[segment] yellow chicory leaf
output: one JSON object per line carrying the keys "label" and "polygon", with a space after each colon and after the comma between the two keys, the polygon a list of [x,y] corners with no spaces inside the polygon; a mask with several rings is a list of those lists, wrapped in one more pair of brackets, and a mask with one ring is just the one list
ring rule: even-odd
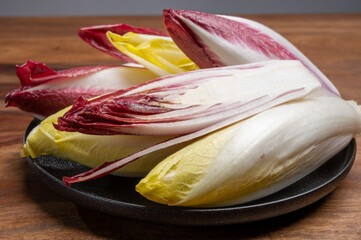
{"label": "yellow chicory leaf", "polygon": [[119,50],[136,61],[137,62],[156,74],[160,76],[164,76],[199,69],[199,67],[186,56],[176,45],[171,38],[167,37],[139,34],[129,32],[123,35],[119,35],[111,32],[107,32],[107,36],[110,42]]}

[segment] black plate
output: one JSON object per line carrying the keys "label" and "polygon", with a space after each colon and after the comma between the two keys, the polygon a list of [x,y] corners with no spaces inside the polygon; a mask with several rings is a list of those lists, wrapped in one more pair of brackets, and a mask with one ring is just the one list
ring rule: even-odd
{"label": "black plate", "polygon": [[[109,175],[96,180],[74,184],[70,187],[65,186],[61,180],[63,176],[71,176],[90,169],[82,165],[52,156],[41,156],[34,159],[27,157],[29,164],[36,172],[46,185],[75,203],[94,210],[126,218],[161,223],[188,225],[217,225],[249,222],[268,218],[291,212],[306,206],[320,199],[335,189],[340,182],[347,174],[351,168],[356,154],[356,142],[354,138],[349,145],[338,154],[315,171],[294,184],[270,196],[246,204],[229,207],[209,208],[192,208],[170,207],[152,202],[144,198],[134,190],[139,178],[118,177]],[[27,128],[24,139],[35,126],[40,122],[34,119]]]}

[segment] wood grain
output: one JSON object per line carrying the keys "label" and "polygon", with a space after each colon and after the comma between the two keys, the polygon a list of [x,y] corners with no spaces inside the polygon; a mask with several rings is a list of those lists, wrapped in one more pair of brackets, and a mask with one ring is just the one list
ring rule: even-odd
{"label": "wood grain", "polygon": [[[56,69],[62,69],[79,66],[103,64],[117,64],[117,60],[93,49],[77,37],[77,29],[82,26],[125,22],[131,25],[163,29],[162,17],[136,17],[59,17],[49,18],[0,18],[0,97],[0,210],[0,239],[361,239],[361,139],[357,137],[358,147],[357,156],[352,170],[333,193],[312,205],[292,213],[271,219],[253,223],[214,227],[185,227],[147,223],[118,218],[79,207],[44,186],[29,169],[24,160],[19,155],[22,145],[22,138],[25,130],[32,118],[14,108],[5,108],[3,97],[9,91],[18,87],[19,83],[14,73],[16,64],[21,64],[30,59],[44,62]],[[269,26],[285,36],[311,59],[335,84],[346,99],[353,99],[361,103],[361,14],[352,14],[346,15],[330,14],[328,15],[252,15],[246,16]]]}

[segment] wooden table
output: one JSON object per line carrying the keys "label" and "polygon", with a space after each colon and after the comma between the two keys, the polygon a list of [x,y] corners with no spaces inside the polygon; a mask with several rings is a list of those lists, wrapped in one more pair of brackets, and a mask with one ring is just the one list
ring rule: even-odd
{"label": "wooden table", "polygon": [[[162,17],[136,17],[110,17],[0,18],[0,149],[0,239],[183,239],[361,239],[361,150],[358,150],[354,166],[349,174],[334,192],[314,204],[298,211],[282,216],[253,223],[214,227],[191,227],[162,225],[140,222],[111,216],[77,206],[46,187],[28,167],[24,159],[19,156],[22,145],[22,138],[25,130],[32,118],[14,108],[5,108],[3,97],[9,91],[20,86],[15,73],[15,64],[21,64],[30,59],[46,63],[57,70],[86,65],[117,64],[117,60],[91,48],[77,37],[77,29],[82,26],[98,25],[124,22],[131,25],[163,29]],[[361,13],[350,15],[254,15],[244,16],[265,24],[284,35],[311,59],[336,85],[345,99],[353,99],[361,103]],[[358,149],[361,149],[361,138],[358,138]]]}

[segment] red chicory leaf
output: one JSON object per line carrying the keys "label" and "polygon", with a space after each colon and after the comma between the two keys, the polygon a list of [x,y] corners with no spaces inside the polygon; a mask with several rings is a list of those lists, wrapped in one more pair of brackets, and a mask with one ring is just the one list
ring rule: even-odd
{"label": "red chicory leaf", "polygon": [[168,34],[162,31],[154,29],[146,28],[138,28],[134,27],[124,24],[114,24],[110,25],[99,25],[87,27],[80,28],[78,31],[78,36],[86,42],[93,47],[97,49],[114,57],[116,57],[126,62],[137,63],[133,59],[124,54],[115,47],[113,45],[108,39],[106,35],[108,31],[121,35],[123,35],[128,32],[132,32],[141,34],[163,36],[169,36]]}

